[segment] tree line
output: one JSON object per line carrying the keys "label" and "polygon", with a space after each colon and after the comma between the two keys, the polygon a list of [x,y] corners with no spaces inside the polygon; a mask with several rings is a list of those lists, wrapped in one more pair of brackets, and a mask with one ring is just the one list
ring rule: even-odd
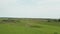
{"label": "tree line", "polygon": [[53,22],[51,21],[56,22],[60,22],[60,19],[48,19],[48,22]]}

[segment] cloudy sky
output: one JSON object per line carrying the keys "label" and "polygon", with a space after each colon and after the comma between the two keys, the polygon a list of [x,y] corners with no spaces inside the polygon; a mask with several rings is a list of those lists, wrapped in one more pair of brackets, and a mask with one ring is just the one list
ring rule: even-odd
{"label": "cloudy sky", "polygon": [[33,18],[60,18],[60,0],[0,0],[0,17],[20,17]]}

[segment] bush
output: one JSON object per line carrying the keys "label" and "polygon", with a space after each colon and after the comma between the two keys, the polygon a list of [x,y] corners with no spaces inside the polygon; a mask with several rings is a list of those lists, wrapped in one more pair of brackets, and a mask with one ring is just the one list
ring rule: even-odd
{"label": "bush", "polygon": [[52,20],[55,22],[58,22],[58,20],[56,19]]}
{"label": "bush", "polygon": [[11,22],[15,22],[15,20],[3,20],[0,22],[9,22],[7,23]]}
{"label": "bush", "polygon": [[36,25],[32,25],[29,27],[40,28],[41,26]]}
{"label": "bush", "polygon": [[58,22],[60,22],[60,19],[58,19]]}
{"label": "bush", "polygon": [[56,32],[54,32],[54,34],[59,34]]}
{"label": "bush", "polygon": [[48,22],[51,22],[50,18],[49,20],[48,18]]}

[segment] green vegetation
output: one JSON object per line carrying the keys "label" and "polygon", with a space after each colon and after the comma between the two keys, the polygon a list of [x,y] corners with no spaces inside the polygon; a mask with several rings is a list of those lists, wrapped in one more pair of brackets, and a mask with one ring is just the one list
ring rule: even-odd
{"label": "green vegetation", "polygon": [[0,34],[60,34],[60,19],[56,20],[58,19],[45,19],[33,18],[35,19],[31,18],[0,18]]}

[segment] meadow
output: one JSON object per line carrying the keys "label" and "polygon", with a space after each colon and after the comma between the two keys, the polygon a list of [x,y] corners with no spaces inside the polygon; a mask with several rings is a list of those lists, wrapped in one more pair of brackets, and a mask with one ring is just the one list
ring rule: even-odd
{"label": "meadow", "polygon": [[29,18],[31,19],[27,18],[29,19],[25,18],[26,19],[22,18],[8,18],[10,19],[6,18],[0,18],[0,34],[60,34],[60,22],[53,22],[55,21],[47,22],[49,21],[44,19],[40,19],[38,18],[39,19],[35,19]]}

